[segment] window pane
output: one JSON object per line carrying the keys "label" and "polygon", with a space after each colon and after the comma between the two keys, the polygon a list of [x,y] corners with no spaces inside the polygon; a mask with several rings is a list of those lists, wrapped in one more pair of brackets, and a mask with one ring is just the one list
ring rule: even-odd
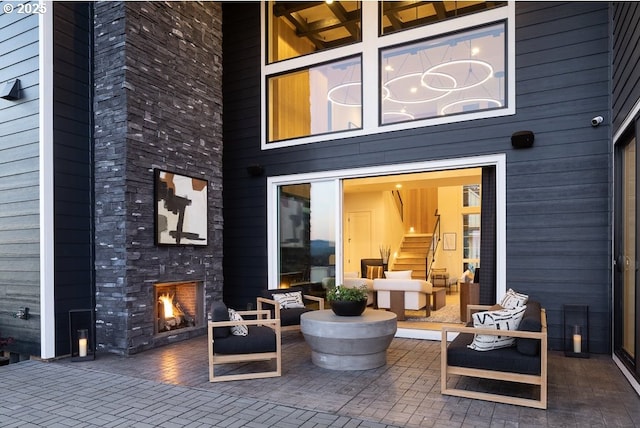
{"label": "window pane", "polygon": [[489,2],[477,1],[438,1],[434,2],[418,1],[384,1],[380,2],[379,8],[381,19],[380,34],[384,35],[410,28],[418,27],[445,20],[506,5],[506,1]]}
{"label": "window pane", "polygon": [[480,259],[480,214],[468,214],[463,216],[463,259]]}
{"label": "window pane", "polygon": [[480,207],[480,184],[475,184],[473,185],[463,185],[463,207]]}
{"label": "window pane", "polygon": [[271,63],[361,41],[361,13],[360,2],[354,1],[314,2],[279,2],[268,2],[268,15],[267,29],[268,53],[267,63]]}
{"label": "window pane", "polygon": [[280,288],[285,288],[300,283],[311,283],[319,285],[335,278],[335,185],[332,181],[281,186],[279,190],[279,224]]}
{"label": "window pane", "polygon": [[461,33],[382,50],[380,67],[382,79],[381,102],[381,124],[387,124],[505,107],[506,90],[505,59],[505,24],[501,23]]}
{"label": "window pane", "polygon": [[348,59],[268,78],[269,132],[269,142],[339,131],[362,128],[361,57],[353,57]]}

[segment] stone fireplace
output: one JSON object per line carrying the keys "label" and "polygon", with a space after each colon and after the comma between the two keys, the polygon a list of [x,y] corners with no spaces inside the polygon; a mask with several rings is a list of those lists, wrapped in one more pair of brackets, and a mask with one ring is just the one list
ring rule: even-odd
{"label": "stone fireplace", "polygon": [[[222,257],[223,228],[222,201],[222,8],[219,2],[95,2],[94,7],[94,145],[95,279],[96,343],[97,351],[129,355],[206,334],[205,311],[211,301],[222,300],[223,282]],[[167,245],[158,242],[157,229],[161,224],[154,195],[154,169],[160,169],[207,181],[207,245]],[[158,293],[173,296],[173,306],[182,308],[181,320],[159,320]],[[195,303],[186,294],[198,296]]]}
{"label": "stone fireplace", "polygon": [[154,284],[155,296],[155,327],[154,334],[174,334],[179,330],[184,333],[188,329],[201,328],[204,324],[204,293],[202,281],[177,281],[179,282],[158,283]]}

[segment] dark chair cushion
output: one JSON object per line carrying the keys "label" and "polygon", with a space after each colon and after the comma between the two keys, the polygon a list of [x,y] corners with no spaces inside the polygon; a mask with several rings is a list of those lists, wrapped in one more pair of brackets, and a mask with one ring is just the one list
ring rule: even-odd
{"label": "dark chair cushion", "polygon": [[304,307],[306,308],[296,308],[282,309],[280,310],[281,326],[285,326],[298,325],[300,324],[300,318],[303,313],[312,311],[311,309]]}
{"label": "dark chair cushion", "polygon": [[[539,302],[529,300],[527,303],[527,307],[518,328],[519,331],[523,331],[540,332],[542,328],[541,319],[541,306]],[[539,355],[540,349],[540,340],[527,338],[516,338],[516,345],[517,351],[521,353],[521,354],[533,356]]]}
{"label": "dark chair cushion", "polygon": [[[306,308],[293,308],[281,309],[280,312],[281,326],[300,325],[300,317],[303,313],[311,311],[312,309],[304,307]],[[303,287],[294,286],[289,288],[281,289],[269,289],[262,292],[262,297],[269,299],[273,299],[273,294],[277,294],[300,291],[304,296],[304,291]],[[275,312],[273,307],[270,307],[271,313],[271,317],[275,318]],[[309,300],[302,298],[305,304],[309,303]]]}
{"label": "dark chair cushion", "polygon": [[489,351],[475,351],[467,347],[473,340],[474,335],[471,333],[461,333],[450,344],[447,349],[447,365],[487,370],[537,375],[540,375],[540,356],[535,356],[523,355],[517,351],[515,346],[506,348],[502,348]]}
{"label": "dark chair cushion", "polygon": [[[211,320],[215,322],[216,321],[229,321],[228,309],[225,304],[221,301],[214,301],[211,306]],[[230,334],[230,327],[213,327],[213,334],[215,339],[228,337]]]}
{"label": "dark chair cushion", "polygon": [[276,334],[271,328],[263,326],[248,326],[249,331],[247,336],[238,336],[230,335],[226,337],[214,340],[214,352],[217,354],[246,354],[251,353],[276,352]]}

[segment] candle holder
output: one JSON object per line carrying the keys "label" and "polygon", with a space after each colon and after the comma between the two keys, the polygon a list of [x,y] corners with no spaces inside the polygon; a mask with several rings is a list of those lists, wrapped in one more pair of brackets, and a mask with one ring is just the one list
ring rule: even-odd
{"label": "candle holder", "polygon": [[565,356],[577,358],[589,358],[589,326],[588,305],[563,305],[563,343],[565,351]]}
{"label": "candle holder", "polygon": [[75,309],[69,311],[69,336],[71,361],[86,361],[95,359],[94,320],[94,312],[90,309]]}

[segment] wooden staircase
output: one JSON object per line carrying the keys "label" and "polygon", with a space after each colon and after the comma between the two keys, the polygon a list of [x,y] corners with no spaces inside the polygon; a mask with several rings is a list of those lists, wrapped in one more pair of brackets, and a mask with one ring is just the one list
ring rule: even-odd
{"label": "wooden staircase", "polygon": [[392,270],[396,271],[405,270],[412,270],[412,278],[417,279],[426,279],[426,270],[425,261],[432,242],[432,234],[412,234],[405,235],[402,244],[392,265]]}

